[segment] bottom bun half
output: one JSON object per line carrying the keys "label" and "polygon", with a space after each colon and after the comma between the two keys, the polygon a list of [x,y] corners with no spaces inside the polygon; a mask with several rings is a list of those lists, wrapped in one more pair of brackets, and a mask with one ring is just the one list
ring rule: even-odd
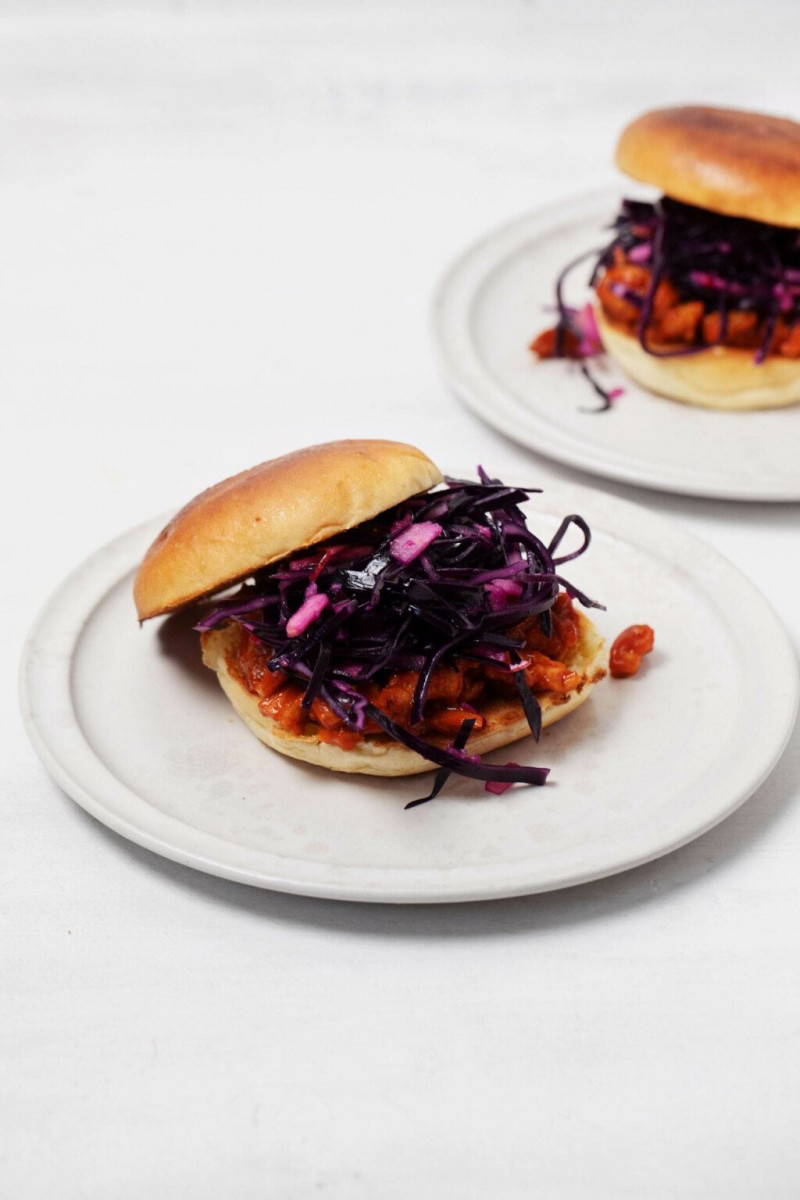
{"label": "bottom bun half", "polygon": [[599,304],[595,305],[595,315],[604,346],[631,379],[651,392],[691,405],[726,410],[748,410],[784,407],[800,401],[800,360],[771,355],[760,365],[755,363],[753,350],[718,346],[699,353],[666,358],[648,354],[635,337],[610,323]]}
{"label": "bottom bun half", "polygon": [[[305,734],[299,736],[288,732],[260,711],[258,697],[250,693],[228,670],[228,658],[238,645],[239,630],[235,624],[202,634],[203,662],[216,672],[221,685],[239,716],[258,739],[281,754],[331,770],[380,776],[406,776],[437,769],[435,765],[410,749],[384,736],[368,736],[356,747],[347,750],[320,740],[310,722]],[[573,711],[587,699],[593,687],[605,674],[606,662],[605,643],[592,622],[583,613],[575,612],[580,622],[581,640],[566,664],[582,675],[582,683],[565,697],[547,693],[538,695],[545,727],[553,724]],[[471,753],[482,754],[514,742],[530,734],[529,726],[519,703],[497,698],[488,702],[480,709],[487,726],[469,738],[466,748]],[[452,739],[431,736],[431,741],[444,748]]]}

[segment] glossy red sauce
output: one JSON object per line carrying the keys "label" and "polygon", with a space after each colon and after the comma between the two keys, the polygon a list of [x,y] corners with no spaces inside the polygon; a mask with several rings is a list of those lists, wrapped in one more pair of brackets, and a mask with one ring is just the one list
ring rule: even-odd
{"label": "glossy red sauce", "polygon": [[[765,320],[753,312],[733,310],[728,312],[723,330],[721,314],[698,299],[681,302],[677,288],[663,278],[656,287],[651,315],[647,328],[647,344],[656,347],[694,345],[698,342],[755,350],[761,347],[766,333]],[[651,272],[647,266],[630,261],[619,247],[615,247],[613,261],[606,269],[596,288],[597,298],[607,318],[618,328],[636,337],[641,313],[641,303],[636,303],[630,296],[643,300],[650,286]],[[792,325],[778,317],[770,340],[769,353],[791,358],[800,358],[800,321]],[[556,330],[548,328],[535,339],[530,348],[542,359],[556,356]],[[577,338],[569,331],[564,331],[560,350],[561,357],[580,358]]]}
{"label": "glossy red sauce", "polygon": [[[350,750],[366,735],[386,737],[376,725],[369,723],[362,734],[348,729],[324,701],[316,698],[307,712],[301,708],[304,687],[279,670],[269,670],[270,648],[249,632],[241,628],[238,648],[228,656],[228,670],[251,694],[259,698],[259,710],[295,736],[312,731],[322,740]],[[476,730],[486,725],[480,713],[480,702],[492,695],[517,696],[514,680],[502,671],[461,658],[453,665],[436,668],[432,674],[423,721],[414,730],[419,733],[455,736],[465,718],[476,717]],[[580,637],[578,619],[569,596],[562,592],[552,608],[553,628],[550,637],[544,637],[535,618],[513,628],[512,636],[525,637],[524,657],[530,661],[524,675],[533,691],[565,695],[582,683],[582,676],[562,661],[573,653]],[[411,728],[410,716],[418,672],[395,672],[384,684],[367,684],[363,690],[369,700],[403,727]]]}

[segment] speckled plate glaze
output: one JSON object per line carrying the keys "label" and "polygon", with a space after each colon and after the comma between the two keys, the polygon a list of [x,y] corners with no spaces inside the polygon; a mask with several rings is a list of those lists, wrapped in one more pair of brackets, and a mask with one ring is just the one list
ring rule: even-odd
{"label": "speckled plate glaze", "polygon": [[235,716],[211,672],[203,669],[189,619],[183,614],[138,627],[131,598],[132,572],[161,523],[134,529],[98,552],[67,579],[38,618],[27,643],[21,673],[22,712],[32,742],[54,779],[87,811],[130,840],[185,865],[248,884],[315,896],[396,903],[461,901],[527,894],[576,884],[630,868],[678,847],[722,820],[755,790],[779,758],[795,720],[798,694],[797,664],[781,625],[761,595],[729,562],[685,532],[638,507],[586,489],[552,490],[531,499],[532,527],[547,535],[565,512],[582,512],[595,532],[590,551],[569,566],[572,581],[608,606],[596,621],[609,639],[631,622],[648,622],[656,629],[657,645],[639,676],[625,681],[604,680],[578,712],[545,732],[540,745],[520,741],[497,757],[550,765],[551,781],[543,788],[514,788],[501,797],[488,796],[479,784],[454,778],[436,801],[407,812],[403,804],[427,790],[429,775],[395,781],[337,775],[283,758],[259,744]]}
{"label": "speckled plate glaze", "polygon": [[[751,501],[800,500],[797,448],[800,443],[800,405],[777,410],[735,413],[698,408],[656,396],[629,380],[606,356],[593,360],[593,371],[605,388],[624,387],[624,393],[608,412],[597,413],[598,400],[575,364],[563,360],[540,363],[527,348],[534,335],[553,323],[554,284],[563,267],[580,254],[607,245],[622,191],[615,190],[569,200],[526,216],[491,233],[464,252],[441,280],[434,306],[435,337],[445,377],[458,397],[487,424],[540,454],[606,478],[680,494]],[[581,305],[590,296],[586,285],[591,263],[572,272],[566,289],[567,301]]]}

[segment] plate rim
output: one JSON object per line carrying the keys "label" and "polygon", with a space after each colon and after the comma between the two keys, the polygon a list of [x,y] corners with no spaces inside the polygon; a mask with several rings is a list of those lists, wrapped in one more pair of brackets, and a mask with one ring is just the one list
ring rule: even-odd
{"label": "plate rim", "polygon": [[[519,416],[505,410],[512,401],[507,391],[486,366],[469,334],[472,307],[485,280],[510,257],[521,252],[534,233],[612,211],[617,208],[623,190],[609,185],[570,195],[513,217],[473,240],[448,264],[436,283],[430,311],[432,338],[440,368],[447,385],[475,416],[528,450],[593,477],[675,495],[747,503],[783,503],[800,501],[800,475],[796,486],[765,487],[761,480],[753,486],[744,488],[713,481],[687,479],[676,467],[674,475],[662,474],[655,478],[627,466],[625,460],[606,461],[601,453],[594,453],[592,447],[583,445],[576,453],[575,438],[562,433],[532,409],[525,417],[525,428],[520,427]],[[673,401],[677,411],[687,407]],[[487,395],[493,403],[487,407]]]}
{"label": "plate rim", "polygon": [[[338,866],[243,847],[226,861],[221,851],[238,844],[197,828],[153,806],[114,775],[94,751],[81,729],[71,690],[72,664],[84,629],[107,594],[134,569],[145,547],[165,522],[162,516],[124,532],[79,563],[44,604],[27,635],[19,667],[20,710],[28,738],[51,777],[81,808],[126,839],[168,859],[203,872],[261,888],[328,899],[399,904],[470,902],[542,893],[611,876],[666,855],[702,835],[736,810],[756,791],[780,760],[794,728],[800,699],[800,673],[791,641],[777,613],[757,586],[720,552],[675,522],[630,501],[585,487],[547,484],[546,495],[566,493],[584,509],[587,498],[606,515],[628,513],[629,519],[653,524],[655,534],[667,532],[683,546],[696,549],[736,584],[742,597],[758,611],[760,626],[770,629],[769,649],[779,676],[778,694],[787,696],[767,746],[763,744],[756,768],[728,799],[697,822],[644,851],[625,855],[603,868],[554,874],[545,885],[524,880],[526,858],[512,864],[496,864],[457,864],[451,868],[373,868]],[[62,721],[71,722],[65,755],[62,723],[50,724],[37,716],[37,695],[45,690],[56,697]],[[143,824],[119,815],[95,789],[106,785],[132,805],[134,817],[145,812],[151,819]],[[305,862],[311,869],[311,877],[299,878],[285,865]],[[256,870],[251,863],[270,860],[271,871]],[[89,768],[80,759],[80,752],[92,759]],[[87,594],[86,578],[97,580]],[[73,755],[79,746],[77,767]],[[42,655],[41,644],[51,653]],[[387,888],[387,876],[395,877]]]}

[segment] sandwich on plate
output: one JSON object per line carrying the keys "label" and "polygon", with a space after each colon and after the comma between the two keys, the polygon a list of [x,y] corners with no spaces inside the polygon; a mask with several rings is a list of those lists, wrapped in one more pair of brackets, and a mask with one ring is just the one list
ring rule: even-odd
{"label": "sandwich on plate", "polygon": [[[562,565],[587,549],[591,532],[579,514],[569,514],[546,541],[529,528],[524,511],[533,489],[507,486],[480,470],[477,480],[446,479],[427,456],[410,445],[392,441],[346,440],[311,447],[255,466],[200,493],[171,520],[148,550],[135,579],[134,596],[140,622],[206,600],[198,619],[203,657],[248,728],[274,751],[332,770],[390,776],[410,775],[439,768],[432,796],[451,772],[482,780],[490,791],[500,792],[513,783],[544,783],[546,767],[484,761],[483,754],[540,731],[581,705],[605,673],[604,642],[583,609],[600,606],[561,576]],[[567,553],[561,548],[567,534],[580,543]]]}
{"label": "sandwich on plate", "polygon": [[[664,193],[654,200],[623,199],[608,246],[592,251],[567,267],[557,286],[558,324],[535,339],[530,348],[540,357],[586,358],[605,348],[631,378],[649,390],[686,403],[722,409],[775,408],[800,401],[800,125],[792,120],[723,108],[688,106],[655,110],[638,117],[623,131],[616,150],[616,164],[626,173]],[[590,280],[594,300],[582,310],[568,306],[563,293],[566,272],[590,256],[594,260]]]}

